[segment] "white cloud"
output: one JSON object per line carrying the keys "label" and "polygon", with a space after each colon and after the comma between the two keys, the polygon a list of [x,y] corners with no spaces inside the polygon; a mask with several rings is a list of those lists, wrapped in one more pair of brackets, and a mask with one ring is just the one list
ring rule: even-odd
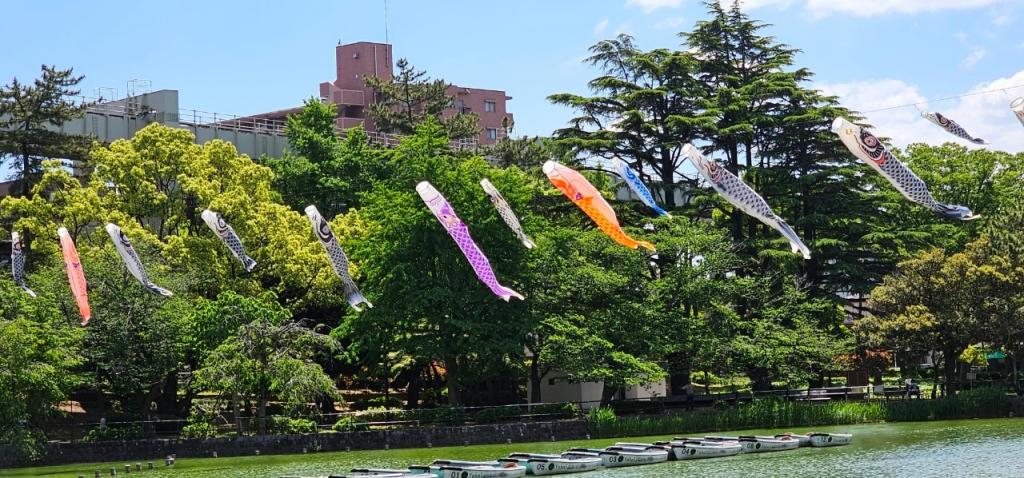
{"label": "white cloud", "polygon": [[[835,84],[819,84],[815,86],[827,93],[839,96],[844,106],[862,112],[877,134],[890,138],[894,144],[901,147],[913,142],[923,142],[936,145],[946,142],[953,142],[972,147],[983,147],[1015,153],[1024,151],[1024,129],[1008,107],[1012,97],[1024,96],[1024,69],[1013,75],[977,85],[957,99],[927,103],[927,99],[921,94],[917,86],[893,79]],[[990,142],[988,146],[979,146],[951,135],[923,118],[914,106],[902,106],[912,103],[922,103],[918,106],[924,110],[938,111],[957,122],[969,132]]]}
{"label": "white cloud", "polygon": [[1006,25],[1012,22],[1013,19],[1014,18],[1007,14],[997,14],[992,16],[992,24],[997,27]]}
{"label": "white cloud", "polygon": [[601,36],[606,29],[609,23],[609,19],[605,18],[600,21],[594,26],[593,31],[594,36]]}
{"label": "white cloud", "polygon": [[685,24],[685,17],[681,16],[675,16],[666,18],[654,24],[653,27],[657,29],[677,29],[681,27]]}
{"label": "white cloud", "polygon": [[961,67],[965,69],[969,69],[973,68],[976,64],[987,56],[987,52],[984,48],[978,47],[974,47],[968,55],[963,59],[961,63]]}
{"label": "white cloud", "polygon": [[640,7],[646,14],[662,8],[677,8],[681,6],[684,0],[627,0],[626,5],[628,7]]}

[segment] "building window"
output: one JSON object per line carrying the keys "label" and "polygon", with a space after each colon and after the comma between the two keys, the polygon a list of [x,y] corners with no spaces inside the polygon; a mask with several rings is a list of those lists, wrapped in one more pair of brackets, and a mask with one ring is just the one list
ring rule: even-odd
{"label": "building window", "polygon": [[487,137],[490,140],[496,140],[497,138],[497,129],[495,128],[488,128],[486,129]]}
{"label": "building window", "polygon": [[486,100],[484,103],[485,108],[484,108],[486,113],[487,112],[491,113],[496,112],[496,102],[491,100]]}

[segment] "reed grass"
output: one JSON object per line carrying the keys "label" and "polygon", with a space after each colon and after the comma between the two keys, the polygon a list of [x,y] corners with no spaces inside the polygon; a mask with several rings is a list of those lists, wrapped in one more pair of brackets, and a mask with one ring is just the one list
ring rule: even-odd
{"label": "reed grass", "polygon": [[616,417],[610,410],[588,414],[588,424],[591,434],[597,437],[616,437],[678,434],[682,435],[700,432],[763,428],[786,428],[867,423],[969,418],[991,418],[1008,416],[1013,408],[1012,398],[1000,389],[983,388],[960,393],[955,396],[929,400],[871,401],[854,402],[840,401],[821,403],[765,399],[721,410],[680,414]]}

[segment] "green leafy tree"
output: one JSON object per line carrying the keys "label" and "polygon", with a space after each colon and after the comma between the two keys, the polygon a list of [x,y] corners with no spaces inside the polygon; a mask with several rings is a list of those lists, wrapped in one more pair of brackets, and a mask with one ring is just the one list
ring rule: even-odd
{"label": "green leafy tree", "polygon": [[267,159],[264,163],[274,171],[274,186],[287,204],[297,211],[301,211],[310,204],[315,204],[327,218],[360,206],[360,194],[368,191],[373,183],[389,173],[383,166],[391,152],[388,148],[371,148],[364,130],[360,128],[347,129],[345,139],[340,139],[334,125],[335,107],[310,98],[299,113],[289,116],[286,128],[290,148],[282,158]]}
{"label": "green leafy tree", "polygon": [[240,434],[244,431],[239,418],[240,400],[250,398],[255,401],[258,432],[265,435],[267,428],[267,404],[274,396],[284,402],[291,410],[302,409],[310,402],[323,396],[338,397],[334,383],[313,360],[318,352],[335,350],[338,344],[332,339],[289,319],[291,314],[270,296],[256,299],[240,297],[231,293],[222,293],[216,302],[224,302],[213,307],[231,309],[232,316],[226,318],[231,322],[240,321],[244,322],[222,343],[206,357],[203,368],[196,372],[195,388],[217,391],[231,398]]}
{"label": "green leafy tree", "polygon": [[463,367],[520,353],[526,331],[518,312],[524,307],[520,301],[504,304],[482,285],[456,245],[416,193],[415,186],[419,181],[428,180],[449,200],[461,219],[471,226],[472,236],[484,251],[505,251],[488,257],[503,284],[516,288],[520,274],[519,264],[524,250],[480,192],[479,180],[489,178],[515,207],[526,202],[533,193],[528,178],[516,169],[496,170],[480,157],[453,154],[447,147],[448,140],[441,126],[429,119],[418,127],[417,133],[404,140],[386,166],[394,174],[375,184],[372,191],[365,195],[359,216],[368,222],[368,235],[351,249],[353,258],[359,260],[366,278],[365,289],[385,299],[375,303],[376,307],[359,314],[349,326],[349,333],[360,356],[384,357],[381,349],[399,351],[427,362],[443,362],[448,382],[448,399],[453,404],[462,403]]}
{"label": "green leafy tree", "polygon": [[[983,338],[983,326],[993,310],[992,300],[1005,294],[1008,279],[999,269],[987,264],[983,255],[983,243],[974,243],[965,252],[949,255],[940,249],[926,252],[900,263],[896,273],[886,277],[882,284],[873,291],[869,305],[881,317],[858,327],[879,329],[882,339],[906,337],[909,329],[914,328],[926,333],[930,340],[929,348],[942,353],[947,390],[950,394],[956,390],[959,357],[967,346]],[[907,344],[897,340],[883,340],[879,344],[896,350],[908,348]]]}
{"label": "green leafy tree", "polygon": [[48,158],[67,159],[82,159],[92,140],[83,136],[64,134],[54,131],[55,127],[73,119],[82,117],[89,105],[85,103],[77,103],[68,98],[80,94],[75,88],[84,77],[74,76],[72,69],[58,69],[53,66],[41,65],[41,76],[30,85],[23,84],[16,79],[0,89],[0,159],[11,156],[20,188],[20,196],[31,196],[33,186],[39,179],[42,173],[41,161]]}
{"label": "green leafy tree", "polygon": [[373,76],[366,76],[365,81],[366,85],[374,89],[377,99],[370,105],[368,112],[378,131],[408,135],[414,133],[417,125],[421,123],[427,118],[433,118],[442,126],[448,138],[454,139],[471,138],[479,134],[476,114],[460,112],[449,113],[445,111],[454,107],[453,98],[446,92],[450,85],[441,79],[431,80],[424,71],[415,69],[406,59],[399,59],[397,63],[398,73],[390,81]]}
{"label": "green leafy tree", "polygon": [[694,59],[684,53],[663,49],[644,51],[636,46],[632,37],[623,34],[614,39],[601,41],[590,48],[591,56],[584,61],[601,69],[602,75],[587,84],[596,96],[587,96],[565,93],[551,95],[548,99],[555,104],[569,107],[579,112],[568,127],[554,132],[560,143],[572,147],[576,152],[608,158],[616,156],[626,161],[645,179],[655,178],[661,187],[663,200],[669,209],[676,207],[674,191],[679,182],[676,172],[685,160],[680,153],[680,144],[694,138],[698,127],[706,122],[698,113],[699,86],[693,76],[696,65]]}
{"label": "green leafy tree", "polygon": [[47,419],[56,413],[56,406],[80,383],[82,377],[77,372],[82,360],[80,353],[81,331],[63,325],[59,308],[51,296],[43,294],[32,300],[8,280],[0,281],[0,323],[0,386],[0,442],[9,444],[22,461],[31,462],[42,458],[46,440],[43,433]]}

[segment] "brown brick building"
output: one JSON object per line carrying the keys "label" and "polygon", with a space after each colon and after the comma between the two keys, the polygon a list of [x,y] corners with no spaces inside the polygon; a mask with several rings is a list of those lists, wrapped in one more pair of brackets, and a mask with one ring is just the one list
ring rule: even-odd
{"label": "brown brick building", "polygon": [[[339,128],[346,129],[361,125],[369,132],[378,132],[368,114],[368,108],[375,100],[375,92],[365,85],[365,78],[372,75],[385,80],[393,79],[393,63],[392,46],[384,43],[358,42],[336,46],[336,79],[331,82],[322,82],[319,86],[319,95],[324,101],[337,105],[338,114],[337,123]],[[478,115],[480,131],[477,141],[481,144],[495,144],[513,124],[513,115],[507,111],[507,101],[513,99],[503,91],[450,85],[446,91],[453,100],[452,107],[443,114],[472,113]],[[248,117],[272,120],[284,120],[287,115],[297,112],[301,108],[292,108]]]}

